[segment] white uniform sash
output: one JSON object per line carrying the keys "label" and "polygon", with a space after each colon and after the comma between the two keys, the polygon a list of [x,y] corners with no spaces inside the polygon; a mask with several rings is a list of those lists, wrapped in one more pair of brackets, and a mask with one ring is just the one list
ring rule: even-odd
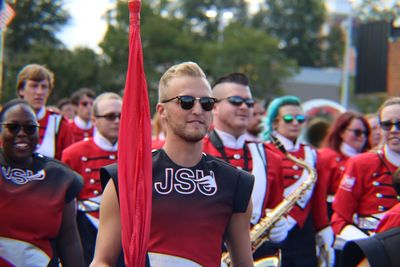
{"label": "white uniform sash", "polygon": [[[294,183],[288,187],[284,189],[284,196],[286,197],[288,196],[294,191],[307,179],[309,174],[307,170],[305,169],[304,169],[300,178]],[[309,147],[304,145],[305,162],[309,165],[313,167],[315,167],[315,163],[316,163],[314,151]],[[302,196],[297,202],[297,203],[303,210],[311,198],[314,187],[314,183]]]}
{"label": "white uniform sash", "polygon": [[48,120],[44,136],[42,142],[38,147],[36,151],[37,152],[48,157],[54,158],[55,154],[56,144],[56,135],[62,118],[61,115],[55,114],[50,114]]}
{"label": "white uniform sash", "polygon": [[12,239],[10,238],[0,237],[0,256],[10,263],[15,266],[26,267],[40,267],[47,266],[50,261],[49,256],[42,250],[34,245],[30,243],[19,240]]}
{"label": "white uniform sash", "polygon": [[256,224],[259,220],[262,214],[263,210],[263,205],[266,194],[267,188],[267,164],[266,157],[263,144],[259,143],[249,143],[248,146],[252,159],[252,174],[254,175],[255,179],[252,195],[253,211],[251,221],[252,224]]}

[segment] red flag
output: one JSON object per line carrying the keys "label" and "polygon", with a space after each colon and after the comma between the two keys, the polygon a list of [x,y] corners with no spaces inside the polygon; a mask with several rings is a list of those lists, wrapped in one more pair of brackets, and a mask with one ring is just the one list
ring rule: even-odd
{"label": "red flag", "polygon": [[121,222],[122,230],[122,243],[125,256],[125,262],[127,267],[143,267],[145,264],[145,258],[150,231],[151,210],[152,166],[151,143],[151,122],[146,80],[143,65],[143,60],[142,47],[140,37],[140,0],[129,1],[130,19],[129,44],[129,51],[128,68],[127,72],[119,134],[118,169]]}

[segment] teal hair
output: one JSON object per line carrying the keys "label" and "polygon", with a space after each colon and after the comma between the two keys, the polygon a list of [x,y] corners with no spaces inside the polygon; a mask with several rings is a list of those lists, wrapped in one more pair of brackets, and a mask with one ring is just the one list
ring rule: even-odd
{"label": "teal hair", "polygon": [[269,140],[270,136],[270,135],[273,131],[273,123],[278,115],[279,111],[279,110],[282,106],[289,105],[301,106],[301,102],[299,98],[295,96],[284,96],[282,97],[276,98],[268,104],[267,114],[264,120],[264,130],[262,134],[262,138],[264,141]]}

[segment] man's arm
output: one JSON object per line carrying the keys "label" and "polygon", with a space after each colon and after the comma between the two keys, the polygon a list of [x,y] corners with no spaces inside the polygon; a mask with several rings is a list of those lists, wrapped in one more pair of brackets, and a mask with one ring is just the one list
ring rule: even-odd
{"label": "man's arm", "polygon": [[242,266],[244,267],[253,266],[252,252],[250,238],[250,232],[249,228],[252,211],[252,203],[250,200],[247,209],[245,213],[234,213],[229,223],[227,230],[227,239],[226,241],[228,250],[231,256],[233,266]]}
{"label": "man's arm", "polygon": [[96,267],[115,266],[116,263],[121,252],[121,228],[119,208],[118,200],[115,187],[112,179],[110,179],[103,193],[100,209],[100,220],[96,244],[94,259],[90,266],[91,267]]}

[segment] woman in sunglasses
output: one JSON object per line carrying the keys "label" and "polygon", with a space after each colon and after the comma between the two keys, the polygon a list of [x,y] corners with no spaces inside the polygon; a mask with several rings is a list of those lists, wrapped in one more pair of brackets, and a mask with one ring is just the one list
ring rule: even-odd
{"label": "woman in sunglasses", "polygon": [[333,202],[333,208],[334,212],[331,220],[334,231],[337,236],[335,246],[339,248],[347,241],[366,237],[375,230],[386,211],[398,203],[397,194],[393,186],[392,177],[398,167],[400,167],[400,97],[394,97],[385,101],[379,110],[379,121],[382,132],[382,140],[383,146],[380,150],[363,153],[352,157],[348,160]]}
{"label": "woman in sunglasses", "polygon": [[324,163],[323,164],[327,179],[328,195],[327,199],[329,216],[332,216],[332,205],[333,197],[339,185],[344,169],[345,164],[348,159],[360,153],[368,151],[370,147],[368,138],[370,130],[369,129],[368,123],[361,114],[349,111],[338,116],[331,126],[322,144],[323,148],[319,150],[320,154],[319,160]]}
{"label": "woman in sunglasses", "polygon": [[0,114],[2,148],[0,152],[0,162],[1,166],[0,183],[0,266],[59,266],[59,259],[63,266],[83,266],[82,252],[75,220],[75,198],[82,187],[81,177],[59,162],[34,152],[38,143],[38,123],[34,112],[25,100],[13,100],[5,104]]}
{"label": "woman in sunglasses", "polygon": [[[329,223],[325,201],[327,191],[323,188],[324,184],[324,179],[322,169],[317,160],[318,156],[316,151],[309,146],[300,142],[299,137],[303,129],[306,118],[302,109],[300,100],[294,96],[284,96],[273,100],[268,107],[265,123],[266,129],[263,134],[264,140],[270,140],[272,135],[282,143],[288,153],[300,159],[302,159],[309,165],[317,169],[317,181],[300,199],[288,214],[289,230],[288,238],[282,251],[282,266],[318,266],[317,257],[315,249],[316,241],[322,255],[327,255],[321,258],[327,266],[332,266],[334,262],[333,239],[333,233]],[[284,196],[287,197],[308,178],[308,172],[300,166],[287,158],[286,154],[280,151],[275,143],[271,142],[267,146],[282,158],[282,169],[284,180]]]}

